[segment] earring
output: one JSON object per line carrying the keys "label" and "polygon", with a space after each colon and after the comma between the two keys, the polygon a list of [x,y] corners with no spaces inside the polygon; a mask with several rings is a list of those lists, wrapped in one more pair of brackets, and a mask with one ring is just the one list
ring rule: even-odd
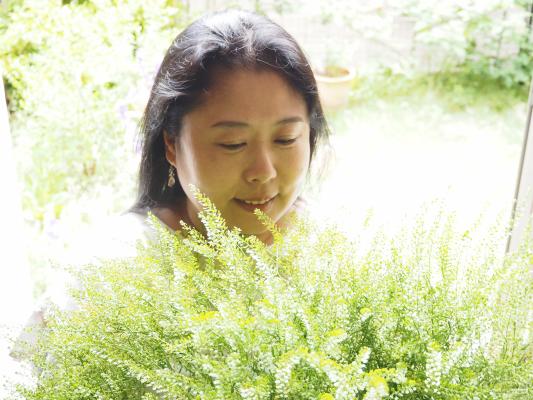
{"label": "earring", "polygon": [[173,187],[175,184],[175,174],[174,170],[172,166],[171,167],[170,165],[169,170],[167,185],[169,187]]}

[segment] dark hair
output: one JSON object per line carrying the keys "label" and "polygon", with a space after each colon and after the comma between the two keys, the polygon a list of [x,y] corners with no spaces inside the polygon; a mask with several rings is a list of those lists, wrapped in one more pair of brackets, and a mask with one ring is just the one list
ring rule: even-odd
{"label": "dark hair", "polygon": [[247,11],[230,10],[207,15],[194,22],[176,37],[167,52],[157,73],[140,126],[140,133],[142,137],[142,156],[140,165],[138,195],[136,202],[131,210],[139,212],[156,206],[173,205],[184,192],[177,179],[173,187],[167,186],[169,164],[165,156],[164,131],[176,138],[179,134],[183,116],[199,104],[202,91],[209,86],[209,75],[213,68],[219,66],[230,68],[261,68],[271,70],[281,75],[305,100],[309,115],[311,160],[315,154],[317,142],[328,138],[329,131],[319,99],[316,83],[312,70],[306,57],[294,38],[280,26],[265,17]]}

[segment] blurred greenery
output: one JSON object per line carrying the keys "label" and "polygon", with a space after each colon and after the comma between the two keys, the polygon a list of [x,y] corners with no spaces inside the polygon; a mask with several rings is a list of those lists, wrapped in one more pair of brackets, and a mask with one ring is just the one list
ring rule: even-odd
{"label": "blurred greenery", "polygon": [[[410,1],[403,15],[415,21],[414,38],[415,43],[422,44],[433,50],[444,49],[446,55],[441,62],[440,71],[446,72],[446,78],[459,77],[457,84],[480,81],[483,85],[485,81],[498,81],[499,84],[509,88],[528,86],[531,79],[531,65],[533,65],[533,39],[530,19],[532,3],[528,0],[493,0],[491,1],[451,1],[447,2],[437,1]],[[484,87],[480,86],[479,93],[483,92]]]}
{"label": "blurred greenery", "polygon": [[501,112],[527,100],[528,92],[528,85],[507,86],[499,79],[490,77],[486,75],[477,75],[473,73],[444,71],[440,72],[423,74],[419,73],[415,74],[394,73],[390,68],[383,68],[375,73],[362,77],[353,83],[352,103],[354,107],[358,104],[371,102],[377,98],[383,98],[392,99],[404,97],[417,97],[426,95],[430,93],[436,97],[447,111],[451,113],[463,111],[468,108],[486,108],[494,112]]}
{"label": "blurred greenery", "polygon": [[[124,198],[131,198],[135,167],[131,157],[134,133],[158,61],[172,39],[191,19],[188,1],[159,0],[149,3],[138,0],[74,0],[70,1],[11,0],[0,3],[0,66],[3,72],[20,173],[24,181],[23,206],[29,219],[42,222],[48,214],[58,218],[69,200],[108,187]],[[503,19],[504,23],[497,24],[502,15],[525,10],[530,4],[524,0],[510,1],[501,0],[485,3],[477,1],[465,3],[453,1],[435,8],[435,2],[403,1],[384,9],[377,6],[371,10],[386,23],[393,18],[402,18],[414,26],[413,47],[424,45],[445,52],[440,71],[427,73],[414,72],[413,64],[407,61],[402,69],[385,67],[354,82],[355,102],[433,91],[454,111],[481,103],[498,112],[525,99],[533,62],[532,39],[525,20]],[[361,2],[336,1],[329,4],[310,2],[308,13],[322,24],[343,23],[354,35],[363,28]],[[285,0],[262,2],[227,2],[228,6],[240,5],[267,14],[299,13],[298,8]],[[379,39],[380,23],[365,31],[366,37]],[[515,53],[503,54],[504,46],[513,47]],[[309,17],[302,10],[302,18]]]}
{"label": "blurred greenery", "polygon": [[295,0],[302,14],[311,19],[312,24],[326,27],[336,34],[325,34],[320,37],[320,63],[345,63],[364,56],[357,47],[357,41],[361,39],[371,42],[376,52],[390,57],[385,63],[397,73],[409,74],[415,71],[425,73],[444,73],[448,78],[459,78],[453,84],[462,85],[470,80],[495,81],[504,87],[516,89],[529,85],[533,60],[533,34],[531,26],[532,0],[424,0],[400,0],[392,2],[371,2],[352,0],[339,0],[327,2]]}
{"label": "blurred greenery", "polygon": [[[166,49],[178,32],[205,10],[197,2],[177,0],[46,0],[1,0],[0,5],[0,69],[5,85],[18,170],[23,189],[22,196],[26,221],[33,229],[38,240],[32,241],[31,264],[39,262],[51,252],[50,243],[61,235],[56,222],[61,221],[67,238],[74,226],[92,221],[95,213],[106,215],[123,211],[133,199],[139,151],[134,148],[136,128],[147,100],[151,82]],[[341,0],[330,2],[295,0],[227,1],[217,3],[249,9],[268,15],[283,23],[283,16],[295,16],[311,32],[318,23],[340,32],[322,40],[336,52],[353,52],[341,36],[359,37],[382,46],[391,46],[392,28],[399,21],[412,31],[410,48],[399,55],[399,61],[358,76],[354,81],[350,106],[346,111],[333,115],[331,120],[336,132],[349,132],[352,120],[345,115],[365,112],[369,119],[388,119],[382,110],[371,110],[371,105],[387,101],[396,131],[407,131],[410,124],[420,124],[420,115],[415,112],[415,104],[409,109],[394,106],[398,100],[416,103],[430,95],[449,115],[478,107],[479,121],[500,112],[513,135],[522,120],[506,111],[525,102],[533,63],[533,49],[527,11],[532,3],[524,0],[458,1],[440,1],[400,0],[384,7],[384,3]],[[429,60],[438,68],[421,68],[415,61],[421,48],[430,55],[441,54],[443,58]],[[304,49],[311,48],[315,39],[298,38]],[[35,250],[40,239],[43,255]],[[410,120],[402,126],[399,116]]]}
{"label": "blurred greenery", "polygon": [[43,221],[47,212],[57,218],[68,200],[112,186],[119,194],[130,194],[134,181],[133,174],[135,170],[126,162],[133,152],[132,144],[136,121],[142,112],[140,105],[147,100],[147,88],[157,67],[151,60],[159,59],[175,35],[186,23],[186,11],[181,1],[160,1],[148,3],[139,0],[119,1],[104,0],[84,1],[57,1],[20,0],[3,3],[0,24],[0,59],[4,77],[19,170],[24,180],[23,207],[31,220]]}

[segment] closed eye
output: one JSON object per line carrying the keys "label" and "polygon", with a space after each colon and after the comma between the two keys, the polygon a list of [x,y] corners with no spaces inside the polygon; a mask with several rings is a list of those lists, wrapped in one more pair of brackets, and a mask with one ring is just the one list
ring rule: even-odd
{"label": "closed eye", "polygon": [[280,139],[276,140],[276,143],[283,145],[289,145],[294,143],[297,139],[298,138],[291,138],[289,139]]}
{"label": "closed eye", "polygon": [[222,143],[218,145],[224,149],[231,150],[237,150],[245,146],[247,144],[245,143],[225,144],[222,144]]}

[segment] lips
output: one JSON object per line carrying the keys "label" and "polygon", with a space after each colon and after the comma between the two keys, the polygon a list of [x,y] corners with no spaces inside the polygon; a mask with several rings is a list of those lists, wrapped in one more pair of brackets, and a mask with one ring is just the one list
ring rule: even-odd
{"label": "lips", "polygon": [[235,198],[236,203],[242,208],[252,213],[255,209],[259,209],[264,212],[270,209],[275,200],[278,195],[272,196],[265,196],[257,197],[253,199],[239,199]]}

